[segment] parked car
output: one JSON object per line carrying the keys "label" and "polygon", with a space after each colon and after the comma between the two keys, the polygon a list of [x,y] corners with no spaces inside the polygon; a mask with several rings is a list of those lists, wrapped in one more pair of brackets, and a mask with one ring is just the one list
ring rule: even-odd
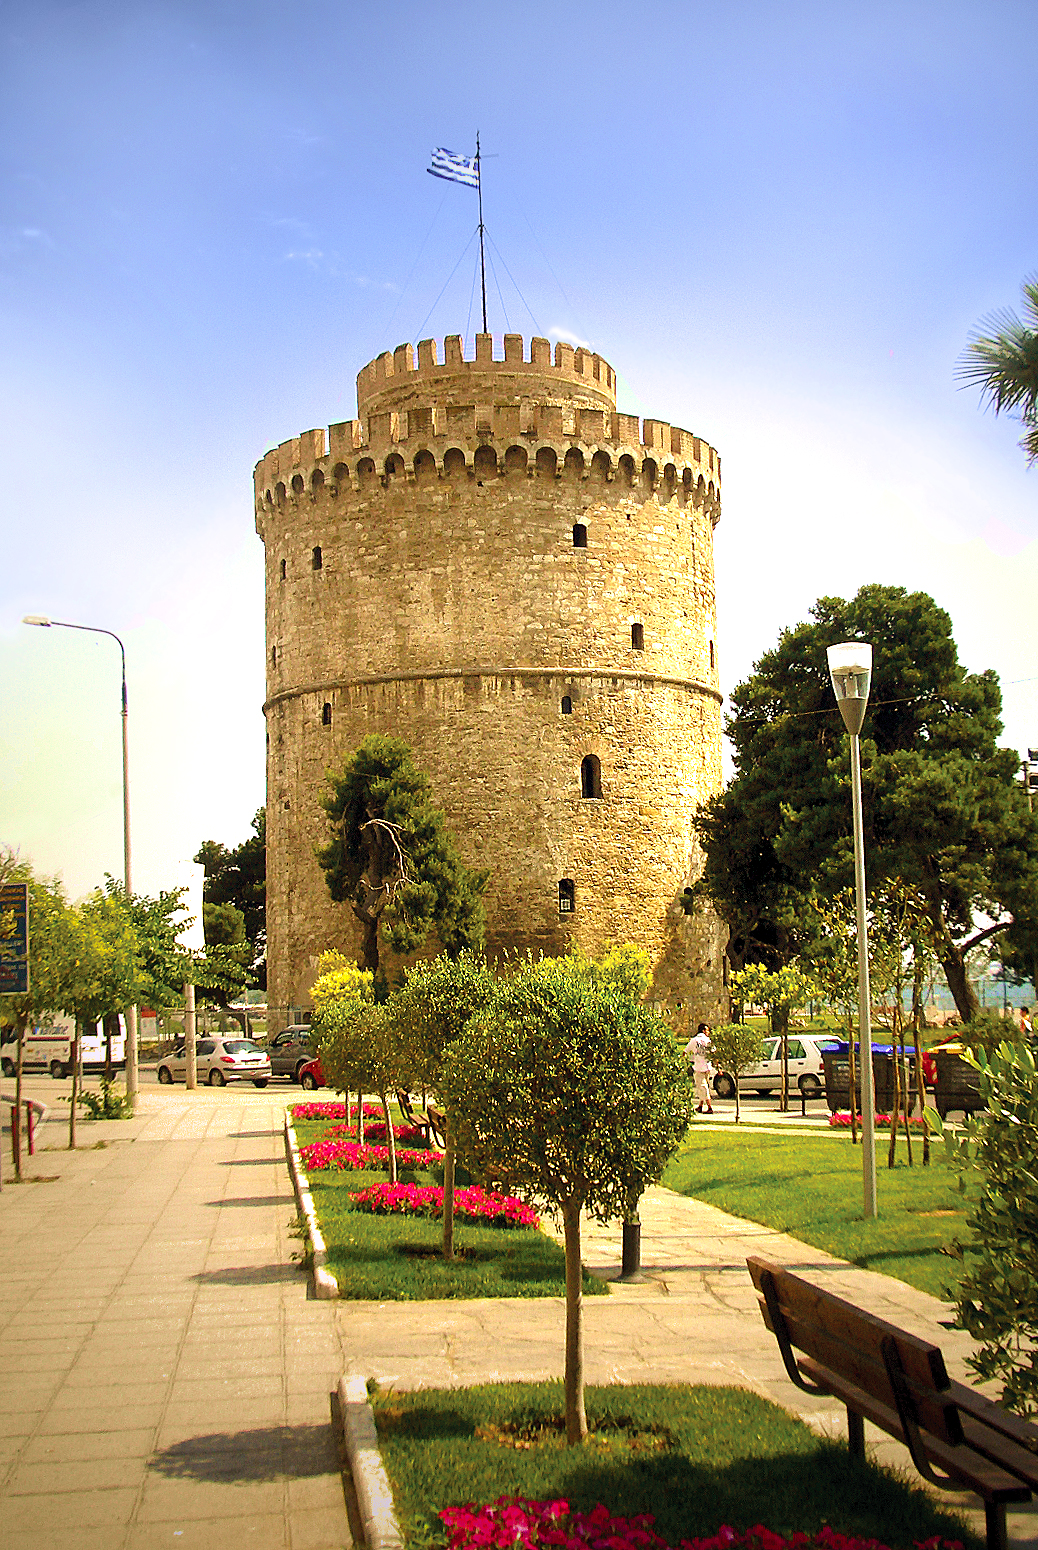
{"label": "parked car", "polygon": [[312,1091],[325,1085],[320,1057],[319,1055],[302,1067],[298,1075],[298,1079],[304,1090]]}
{"label": "parked car", "polygon": [[[790,1089],[797,1088],[808,1098],[821,1096],[824,1083],[821,1046],[829,1041],[830,1036],[798,1033],[788,1035],[788,1077]],[[741,1073],[739,1080],[740,1090],[755,1091],[766,1097],[772,1090],[781,1088],[782,1076],[781,1039],[770,1035],[765,1041],[765,1055],[761,1062]],[[713,1080],[714,1090],[720,1098],[731,1098],[736,1093],[733,1075],[719,1070]]]}
{"label": "parked car", "polygon": [[279,1032],[267,1045],[273,1076],[286,1075],[298,1082],[303,1067],[313,1059],[315,1052],[312,1042],[312,1031],[309,1025],[293,1025]]}
{"label": "parked car", "polygon": [[[198,1080],[218,1087],[233,1081],[252,1081],[257,1088],[267,1087],[271,1074],[271,1063],[266,1051],[252,1040],[239,1037],[221,1036],[201,1038],[196,1045],[196,1070]],[[181,1045],[172,1056],[163,1057],[158,1066],[157,1074],[159,1083],[166,1085],[187,1079],[187,1050]]]}

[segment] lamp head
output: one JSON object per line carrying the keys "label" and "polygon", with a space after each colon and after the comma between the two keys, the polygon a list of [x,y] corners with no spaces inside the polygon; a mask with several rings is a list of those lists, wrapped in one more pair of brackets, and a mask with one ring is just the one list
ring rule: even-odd
{"label": "lamp head", "polygon": [[827,651],[828,664],[834,693],[847,730],[853,735],[859,735],[862,727],[870,689],[872,662],[872,645],[856,641],[843,643],[829,647]]}
{"label": "lamp head", "polygon": [[51,627],[52,622],[49,617],[37,615],[29,615],[23,617],[22,622],[24,624],[46,627]]}

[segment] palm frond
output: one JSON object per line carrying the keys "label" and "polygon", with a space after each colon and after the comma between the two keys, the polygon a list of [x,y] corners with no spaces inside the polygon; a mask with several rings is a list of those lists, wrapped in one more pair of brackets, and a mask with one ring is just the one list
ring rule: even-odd
{"label": "palm frond", "polygon": [[[1038,281],[1037,277],[1029,277],[1023,284],[1025,322],[1009,309],[1001,309],[984,320],[972,334],[955,374],[963,384],[978,386],[996,412],[1016,411],[1025,422],[1032,420],[1038,410]],[[1023,444],[1029,447],[1030,431]]]}

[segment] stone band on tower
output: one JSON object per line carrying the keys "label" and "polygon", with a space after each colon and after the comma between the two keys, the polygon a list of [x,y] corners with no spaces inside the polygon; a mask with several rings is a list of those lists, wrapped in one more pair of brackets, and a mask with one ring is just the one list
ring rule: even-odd
{"label": "stone band on tower", "polygon": [[320,801],[326,779],[372,731],[401,736],[428,773],[466,864],[487,871],[488,947],[564,952],[572,940],[594,954],[611,941],[637,941],[653,958],[655,997],[711,1017],[721,998],[721,946],[712,916],[689,917],[683,893],[698,873],[692,814],[722,783],[712,532],[720,512],[720,459],[702,439],[667,423],[616,413],[615,372],[598,354],[534,338],[526,359],[521,335],[505,335],[503,360],[493,360],[491,335],[478,335],[475,360],[464,360],[459,336],[446,338],[442,363],[432,340],[383,354],[357,376],[358,419],[303,433],[266,454],[255,469],[256,525],[266,550],[268,786],[267,813],[268,1003],[304,1005],[318,952],[334,945],[351,951],[359,937],[350,909],[332,902],[313,852],[328,837]]}

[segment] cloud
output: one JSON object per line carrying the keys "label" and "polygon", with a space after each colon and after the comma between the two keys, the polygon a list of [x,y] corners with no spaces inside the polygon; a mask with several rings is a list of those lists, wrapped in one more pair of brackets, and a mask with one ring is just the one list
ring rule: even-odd
{"label": "cloud", "polygon": [[576,347],[588,349],[592,348],[589,342],[571,331],[553,324],[547,331],[548,336],[570,343]]}

